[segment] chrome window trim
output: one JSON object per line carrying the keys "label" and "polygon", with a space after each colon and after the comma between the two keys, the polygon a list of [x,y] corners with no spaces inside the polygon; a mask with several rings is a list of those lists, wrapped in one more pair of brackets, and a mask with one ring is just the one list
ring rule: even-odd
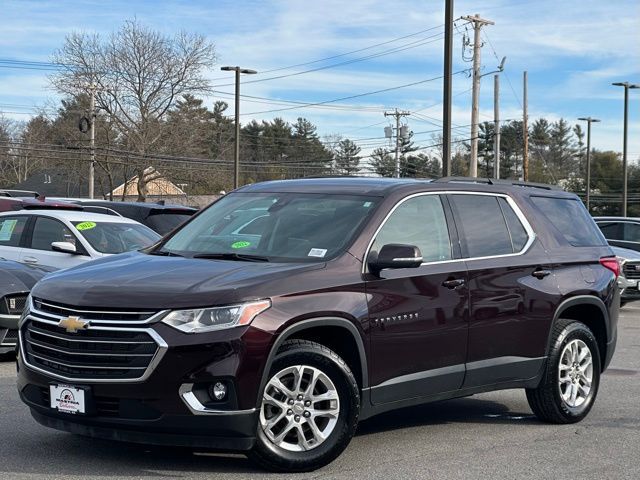
{"label": "chrome window trim", "polygon": [[[91,326],[91,329],[105,331],[119,331],[142,332],[147,333],[154,340],[158,347],[152,359],[147,367],[128,367],[128,369],[145,368],[143,375],[135,378],[118,379],[84,378],[67,377],[41,368],[31,364],[26,360],[24,339],[20,328],[18,332],[21,359],[26,367],[43,375],[75,384],[80,383],[98,383],[102,384],[113,383],[140,383],[145,381],[153,373],[164,356],[168,349],[168,345],[160,335],[154,330],[150,328],[120,328]],[[41,322],[57,326],[56,322],[34,317],[30,313],[25,318],[37,322]],[[107,368],[107,367],[93,367],[95,368]]]}
{"label": "chrome window trim", "polygon": [[244,410],[233,410],[229,411],[212,409],[205,407],[196,397],[192,390],[194,384],[190,383],[182,384],[179,388],[179,396],[194,416],[195,415],[234,415],[251,414],[256,412],[256,408]]}
{"label": "chrome window trim", "polygon": [[367,263],[367,259],[370,253],[371,248],[380,231],[397,208],[405,202],[416,197],[431,195],[477,195],[484,196],[501,197],[505,199],[516,215],[527,233],[528,239],[522,249],[518,252],[513,253],[478,257],[461,258],[427,262],[423,262],[421,266],[480,260],[499,258],[512,257],[523,255],[529,250],[536,238],[536,234],[522,211],[512,198],[507,194],[488,192],[460,191],[442,190],[444,191],[422,192],[414,193],[398,201],[385,217],[374,233],[367,247],[363,262],[362,273],[366,273]]}

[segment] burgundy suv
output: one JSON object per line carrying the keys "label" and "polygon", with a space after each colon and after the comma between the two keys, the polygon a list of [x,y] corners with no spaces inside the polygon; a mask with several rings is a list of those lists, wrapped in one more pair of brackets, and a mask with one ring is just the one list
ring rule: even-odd
{"label": "burgundy suv", "polygon": [[49,275],[35,286],[20,325],[18,390],[38,423],[58,429],[103,438],[246,452],[266,468],[287,471],[308,471],[329,463],[343,451],[356,431],[358,421],[392,409],[499,389],[524,388],[533,411],[542,420],[559,424],[581,421],[593,406],[603,372],[615,350],[619,297],[616,281],[619,263],[577,196],[542,185],[463,179],[428,180],[368,178],[324,178],[260,183],[238,189],[208,207],[149,250],[115,256]]}

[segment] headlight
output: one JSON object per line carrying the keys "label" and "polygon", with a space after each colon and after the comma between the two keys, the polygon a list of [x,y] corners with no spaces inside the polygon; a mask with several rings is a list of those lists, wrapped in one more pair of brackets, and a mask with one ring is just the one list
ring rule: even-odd
{"label": "headlight", "polygon": [[270,308],[271,304],[270,300],[262,300],[260,301],[230,306],[188,310],[178,310],[172,311],[162,319],[162,322],[186,333],[197,333],[223,329],[250,324],[257,315]]}

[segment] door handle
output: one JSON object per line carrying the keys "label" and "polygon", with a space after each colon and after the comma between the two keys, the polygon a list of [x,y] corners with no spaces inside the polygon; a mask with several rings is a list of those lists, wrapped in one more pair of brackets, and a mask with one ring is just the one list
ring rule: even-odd
{"label": "door handle", "polygon": [[532,276],[533,276],[539,279],[542,279],[550,275],[551,273],[551,271],[542,269],[538,269],[533,272],[532,271]]}
{"label": "door handle", "polygon": [[447,280],[442,283],[443,286],[450,289],[454,289],[461,286],[465,284],[465,280],[463,279],[450,279],[452,280]]}
{"label": "door handle", "polygon": [[32,264],[36,264],[38,263],[38,259],[37,258],[28,256],[23,258],[24,263]]}

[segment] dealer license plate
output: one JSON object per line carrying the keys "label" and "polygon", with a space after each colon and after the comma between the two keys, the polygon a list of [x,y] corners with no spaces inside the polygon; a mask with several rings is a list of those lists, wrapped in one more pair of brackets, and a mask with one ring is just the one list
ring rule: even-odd
{"label": "dealer license plate", "polygon": [[50,385],[50,407],[61,412],[73,414],[81,413],[81,414],[85,413],[85,391],[76,387],[65,385]]}

